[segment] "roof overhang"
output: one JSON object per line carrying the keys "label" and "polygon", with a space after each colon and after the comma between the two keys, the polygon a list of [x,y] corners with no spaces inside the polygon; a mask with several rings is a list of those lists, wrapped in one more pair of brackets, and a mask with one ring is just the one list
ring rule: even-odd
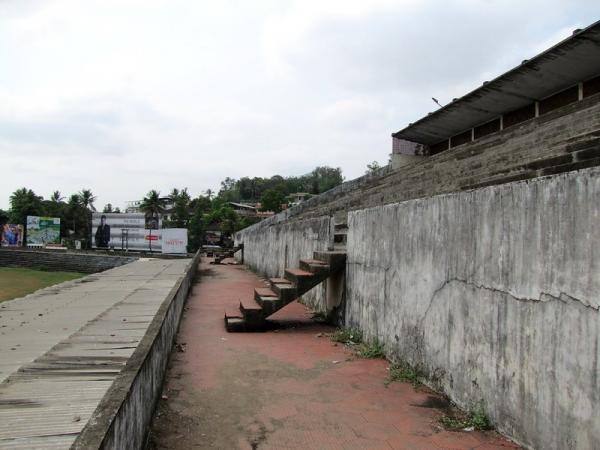
{"label": "roof overhang", "polygon": [[428,145],[432,145],[466,130],[487,122],[504,114],[545,98],[555,93],[600,74],[600,20],[588,27],[579,31],[547,50],[465,95],[392,135],[394,137]]}

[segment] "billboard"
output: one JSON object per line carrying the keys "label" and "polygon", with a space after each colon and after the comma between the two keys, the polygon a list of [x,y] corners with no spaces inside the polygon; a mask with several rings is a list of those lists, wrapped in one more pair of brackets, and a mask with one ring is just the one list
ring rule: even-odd
{"label": "billboard", "polygon": [[162,253],[175,254],[187,254],[187,248],[188,240],[187,229],[183,228],[168,228],[162,230]]}
{"label": "billboard", "polygon": [[17,224],[5,224],[2,228],[0,246],[5,247],[21,247],[23,244],[23,225]]}
{"label": "billboard", "polygon": [[27,216],[26,235],[26,241],[27,245],[44,246],[47,244],[60,244],[60,218],[33,216]]}
{"label": "billboard", "polygon": [[92,218],[92,248],[110,248],[123,250],[152,251],[161,251],[161,231],[162,222],[159,218],[157,225],[158,229],[150,230],[146,228],[146,216],[142,213],[93,213]]}

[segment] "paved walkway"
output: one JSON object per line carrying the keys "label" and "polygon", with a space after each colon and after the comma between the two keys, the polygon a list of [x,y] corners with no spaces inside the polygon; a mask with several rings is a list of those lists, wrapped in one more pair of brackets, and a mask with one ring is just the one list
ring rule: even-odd
{"label": "paved walkway", "polygon": [[109,387],[137,346],[159,307],[183,272],[190,259],[164,260],[155,259],[137,261],[127,265],[41,290],[22,298],[0,303],[0,449],[68,449],[81,431]]}
{"label": "paved walkway", "polygon": [[380,449],[476,449],[481,450],[517,448],[493,432],[451,432],[443,430],[438,423],[443,413],[435,407],[445,404],[442,399],[425,388],[415,389],[410,384],[394,383],[386,387],[387,363],[382,360],[356,359],[344,346],[335,344],[324,334],[332,331],[331,327],[314,323],[303,306],[294,302],[275,315],[282,328],[262,333],[227,333],[224,329],[223,310],[234,308],[241,298],[252,296],[253,288],[264,283],[241,266],[213,266],[202,264],[200,283],[195,286],[186,308],[178,337],[178,351],[174,353],[164,392],[153,427],[150,449],[303,449],[355,449],[359,450]]}

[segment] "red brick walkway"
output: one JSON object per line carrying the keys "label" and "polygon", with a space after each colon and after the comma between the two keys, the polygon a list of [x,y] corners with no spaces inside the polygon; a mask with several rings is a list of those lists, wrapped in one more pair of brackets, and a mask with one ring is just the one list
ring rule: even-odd
{"label": "red brick walkway", "polygon": [[387,363],[382,360],[357,359],[344,346],[335,344],[324,334],[333,331],[331,327],[315,323],[302,305],[293,303],[274,316],[283,325],[281,329],[260,333],[226,333],[223,323],[223,310],[235,308],[241,298],[251,297],[254,287],[264,285],[259,279],[241,266],[214,266],[203,264],[201,268],[201,282],[194,287],[178,335],[179,351],[174,353],[165,389],[153,427],[150,448],[155,449],[345,449],[498,449],[517,448],[492,432],[449,432],[440,427],[439,420],[443,413],[432,406],[441,403],[439,397],[425,389],[415,389],[410,384],[394,383],[386,387]]}

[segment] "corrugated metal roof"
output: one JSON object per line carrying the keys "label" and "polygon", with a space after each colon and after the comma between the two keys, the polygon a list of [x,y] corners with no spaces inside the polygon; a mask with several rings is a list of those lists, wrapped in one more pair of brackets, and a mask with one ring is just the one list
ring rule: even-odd
{"label": "corrugated metal roof", "polygon": [[584,29],[573,33],[573,35],[547,50],[487,83],[392,135],[394,137],[425,144],[432,145],[466,130],[494,119],[507,112],[512,111],[542,99],[582,81],[592,78],[600,74],[600,20]]}

